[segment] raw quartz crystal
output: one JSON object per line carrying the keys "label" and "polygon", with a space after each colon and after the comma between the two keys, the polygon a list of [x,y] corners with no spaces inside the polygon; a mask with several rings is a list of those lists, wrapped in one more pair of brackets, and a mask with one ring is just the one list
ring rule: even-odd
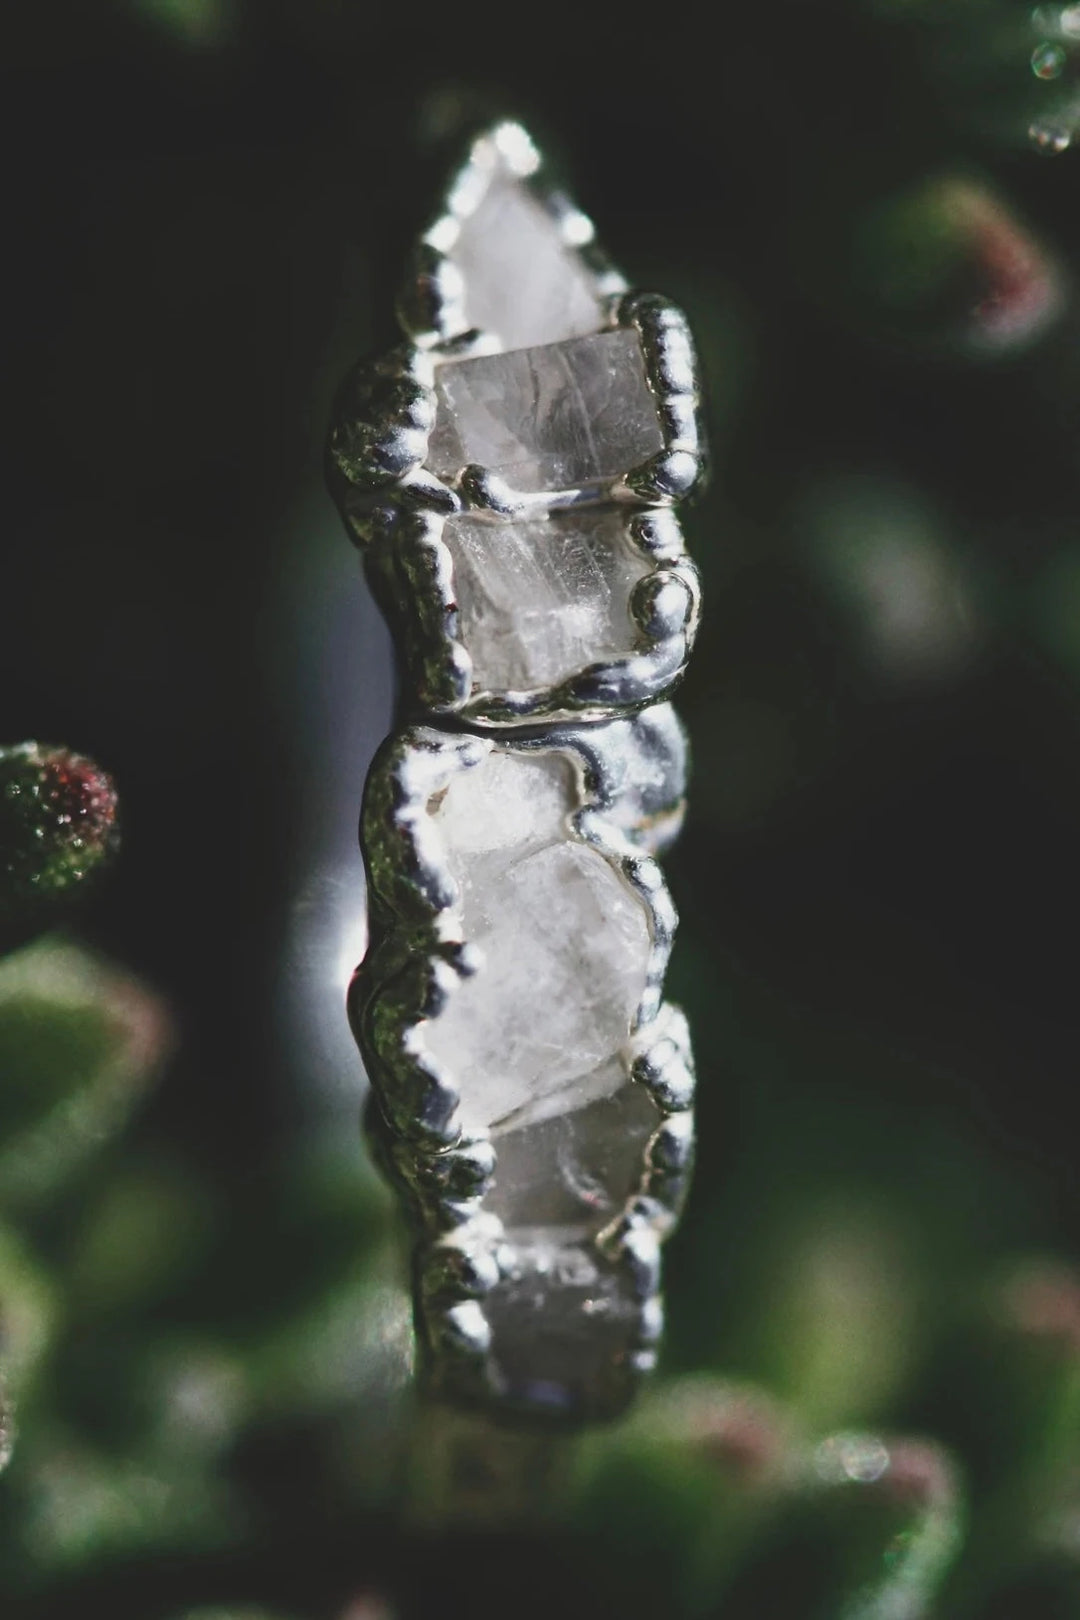
{"label": "raw quartz crystal", "polygon": [[635,330],[621,328],[544,346],[442,363],[436,373],[437,410],[426,459],[427,469],[446,481],[454,478],[468,465],[482,466],[520,493],[569,490],[626,474],[664,448],[655,399],[647,382],[640,339]]}
{"label": "raw quartz crystal", "polygon": [[[459,1089],[461,1124],[467,1133],[525,1132],[618,1092],[628,1081],[619,1055],[626,1049],[646,985],[652,947],[645,902],[601,853],[571,836],[568,818],[581,802],[575,768],[566,753],[526,751],[500,745],[451,779],[448,789],[429,806],[459,893],[463,938],[476,948],[481,962],[475,973],[457,983],[442,1011],[424,1026],[424,1044]],[[524,1208],[514,1219],[533,1224]],[[508,1171],[501,1184],[507,1193],[512,1179]]]}
{"label": "raw quartz crystal", "polygon": [[659,1111],[645,1087],[626,1077],[621,1059],[614,1058],[605,1080],[613,1089],[579,1108],[519,1124],[512,1114],[492,1132],[497,1156],[495,1183],[485,1205],[520,1242],[527,1237],[534,1244],[580,1241],[593,1235],[610,1221],[641,1183],[644,1149],[660,1121]]}
{"label": "raw quartz crystal", "polygon": [[650,567],[628,538],[628,518],[617,508],[554,512],[546,517],[499,522],[464,514],[449,518],[443,528],[443,540],[452,554],[460,623],[459,634],[472,659],[474,691],[509,692],[556,686],[591,664],[631,656],[637,634],[630,612],[631,592]]}
{"label": "raw quartz crystal", "polygon": [[491,1328],[497,1376],[511,1401],[558,1415],[587,1409],[596,1404],[598,1392],[626,1374],[626,1347],[639,1331],[641,1307],[625,1274],[603,1261],[594,1248],[584,1245],[519,1248],[514,1267],[485,1299],[485,1314]]}
{"label": "raw quartz crystal", "polygon": [[464,220],[448,256],[463,278],[465,327],[481,329],[509,350],[556,342],[596,331],[603,323],[603,310],[595,276],[564,237],[556,221],[518,179],[504,170],[495,173],[477,205]]}

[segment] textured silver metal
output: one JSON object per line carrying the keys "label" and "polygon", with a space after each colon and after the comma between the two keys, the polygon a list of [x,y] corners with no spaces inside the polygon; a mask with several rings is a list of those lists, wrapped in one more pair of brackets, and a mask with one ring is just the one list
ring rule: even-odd
{"label": "textured silver metal", "polygon": [[[632,292],[596,246],[591,225],[555,186],[522,127],[506,122],[478,135],[413,255],[397,310],[408,342],[352,370],[339,395],[328,448],[328,480],[396,640],[404,671],[403,711],[416,720],[386,740],[369,773],[360,828],[369,889],[370,947],[349,988],[349,1015],[372,1085],[366,1124],[378,1160],[403,1197],[417,1234],[414,1281],[421,1364],[429,1387],[455,1400],[518,1416],[578,1422],[616,1415],[655,1360],[662,1324],[659,1252],[685,1198],[693,1151],[693,1069],[686,1019],[661,993],[677,917],[656,858],[677,834],[685,804],[686,738],[666,698],[682,675],[698,623],[701,590],[672,506],[695,488],[703,469],[697,372],[685,318],[665,298]],[[566,838],[596,853],[645,912],[649,942],[644,988],[619,1055],[625,1092],[643,1098],[647,1131],[627,1138],[638,1158],[624,1196],[582,1235],[553,1226],[507,1227],[498,1180],[499,1147],[489,1131],[465,1128],[460,1081],[429,1049],[424,1034],[482,965],[465,927],[460,894],[431,809],[460,777],[501,751],[525,757],[554,753],[572,764],[579,806],[567,819]],[[658,452],[619,473],[542,491],[513,489],[492,469],[471,463],[436,476],[427,463],[437,416],[440,368],[500,351],[499,334],[467,326],[467,292],[453,251],[494,183],[521,183],[567,252],[577,256],[597,311],[597,330],[633,333],[657,422]],[[448,518],[464,513],[491,527],[602,504],[625,514],[626,537],[639,571],[628,598],[627,652],[589,662],[552,684],[504,691],[482,683],[461,621],[454,555],[444,536]]]}
{"label": "textured silver metal", "polygon": [[[368,875],[370,944],[348,992],[350,1019],[386,1119],[409,1146],[439,1154],[462,1143],[454,1081],[423,1048],[420,1032],[475,967],[460,915],[460,898],[438,835],[424,810],[431,800],[443,793],[454,775],[474,767],[493,749],[564,754],[577,765],[582,809],[572,818],[569,835],[599,851],[648,912],[652,945],[645,991],[634,1020],[635,1063],[647,1085],[665,1066],[649,1056],[660,1007],[660,997],[677,918],[653,850],[672,839],[682,814],[685,752],[671,708],[657,725],[657,712],[589,727],[552,727],[537,735],[500,738],[415,726],[389,737],[372,764],[365,792],[360,834]],[[629,820],[622,786],[648,775],[663,783],[633,803]],[[442,1219],[442,1194],[437,1192],[434,1205],[420,1209],[425,1218]],[[678,1094],[665,1084],[664,1097]]]}
{"label": "textured silver metal", "polygon": [[428,507],[383,508],[367,518],[366,570],[402,651],[407,681],[418,707],[435,716],[457,716],[480,727],[518,726],[539,721],[591,720],[666,697],[680,681],[697,631],[700,614],[700,582],[674,512],[658,507],[628,514],[626,535],[649,568],[635,588],[628,606],[636,635],[633,650],[624,658],[586,665],[557,686],[514,690],[485,689],[474,681],[473,661],[460,630],[452,556],[442,537],[448,512]]}

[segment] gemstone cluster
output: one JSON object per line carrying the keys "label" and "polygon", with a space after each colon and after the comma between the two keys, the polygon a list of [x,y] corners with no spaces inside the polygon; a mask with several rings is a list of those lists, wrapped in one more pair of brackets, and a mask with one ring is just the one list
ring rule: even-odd
{"label": "gemstone cluster", "polygon": [[439,1395],[515,1414],[575,1422],[617,1414],[654,1361],[660,1332],[659,1249],[684,1199],[692,1150],[692,1064],[685,1017],[661,995],[676,916],[656,858],[678,832],[685,790],[686,743],[668,698],[686,663],[698,621],[699,587],[673,508],[700,476],[696,373],[685,320],[665,299],[631,292],[594,245],[591,224],[552,183],[526,131],[506,122],[478,134],[416,251],[398,307],[407,343],[353,369],[340,394],[329,444],[330,484],[395,634],[403,665],[402,719],[370,770],[360,828],[369,893],[370,946],[350,986],[349,1012],[370,1079],[369,1126],[380,1161],[403,1195],[416,1227],[416,1322],[425,1378]]}

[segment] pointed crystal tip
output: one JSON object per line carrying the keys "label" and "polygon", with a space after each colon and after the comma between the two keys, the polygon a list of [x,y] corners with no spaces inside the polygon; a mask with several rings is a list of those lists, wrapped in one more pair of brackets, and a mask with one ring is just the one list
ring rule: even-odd
{"label": "pointed crystal tip", "polygon": [[[506,121],[478,138],[446,194],[446,212],[428,229],[423,244],[442,261],[436,275],[428,265],[420,278],[427,284],[419,325],[432,324],[443,340],[476,328],[503,350],[525,348],[593,333],[606,324],[607,297],[626,288],[622,277],[581,253],[594,237],[591,221],[541,178],[542,160],[527,132],[516,123]],[[438,308],[427,305],[433,295]]]}
{"label": "pointed crystal tip", "polygon": [[604,307],[597,281],[574,246],[567,242],[559,220],[516,178],[496,172],[476,210],[464,222],[449,257],[462,276],[464,325],[491,334],[506,349],[523,348],[592,333],[604,324]]}

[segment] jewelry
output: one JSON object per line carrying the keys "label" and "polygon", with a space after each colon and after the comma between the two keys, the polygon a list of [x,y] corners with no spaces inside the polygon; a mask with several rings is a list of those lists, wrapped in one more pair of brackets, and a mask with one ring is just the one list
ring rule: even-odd
{"label": "jewelry", "polygon": [[684,317],[663,298],[632,292],[594,245],[591,223],[559,192],[521,125],[505,121],[477,136],[416,251],[398,307],[408,342],[350,372],[338,400],[327,456],[331,486],[403,658],[403,723],[378,753],[367,782],[360,834],[369,886],[370,947],[349,988],[349,1014],[371,1082],[368,1131],[417,1228],[414,1296],[422,1372],[435,1394],[498,1412],[577,1421],[616,1415],[654,1361],[662,1324],[658,1253],[684,1198],[692,1155],[692,1065],[685,1017],[661,996],[676,914],[655,858],[679,831],[687,749],[667,696],[681,675],[698,625],[699,585],[672,508],[701,474],[695,364]]}

